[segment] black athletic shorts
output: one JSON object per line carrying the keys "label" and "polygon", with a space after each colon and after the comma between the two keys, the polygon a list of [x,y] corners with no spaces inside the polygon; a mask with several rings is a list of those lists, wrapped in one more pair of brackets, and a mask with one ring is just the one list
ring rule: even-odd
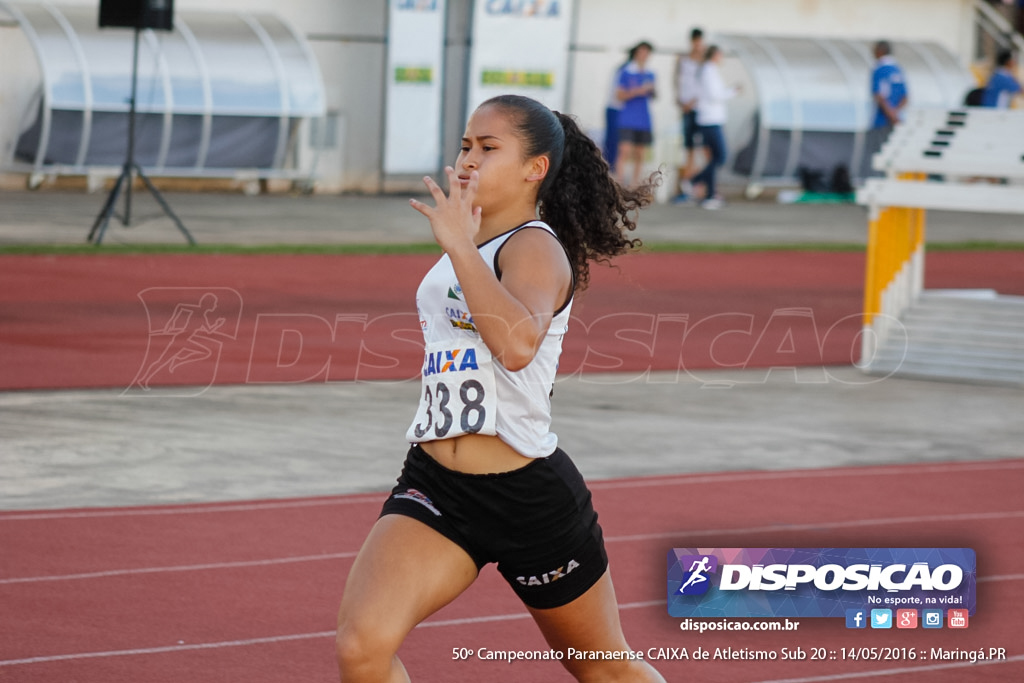
{"label": "black athletic shorts", "polygon": [[419,520],[465,549],[479,569],[492,561],[523,602],[532,608],[545,609],[566,605],[592,587],[606,571],[608,562],[601,531],[584,479],[568,456],[559,449],[512,472],[478,475],[455,472],[441,465],[415,444],[410,449],[396,486],[383,506],[381,515],[399,514]]}
{"label": "black athletic shorts", "polygon": [[653,141],[653,135],[651,130],[635,129],[619,128],[619,142],[627,142],[635,145],[650,146]]}
{"label": "black athletic shorts", "polygon": [[695,109],[683,113],[682,122],[683,145],[685,149],[690,150],[694,149],[699,144],[703,147],[703,140],[700,128],[697,122],[697,113]]}

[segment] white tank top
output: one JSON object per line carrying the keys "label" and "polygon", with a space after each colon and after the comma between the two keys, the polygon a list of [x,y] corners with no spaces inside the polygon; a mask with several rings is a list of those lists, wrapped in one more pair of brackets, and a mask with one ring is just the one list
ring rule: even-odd
{"label": "white tank top", "polygon": [[[557,436],[550,431],[551,413],[550,398],[564,335],[568,328],[572,297],[556,312],[536,354],[530,363],[519,371],[512,372],[494,360],[476,329],[449,258],[446,253],[424,277],[417,291],[417,309],[425,341],[425,349],[419,407],[406,436],[410,442],[417,443],[473,433],[496,435],[522,455],[535,458],[549,456],[557,447]],[[479,253],[499,278],[498,257],[501,248],[514,233],[527,228],[542,229],[555,234],[548,224],[532,220],[478,246]]]}

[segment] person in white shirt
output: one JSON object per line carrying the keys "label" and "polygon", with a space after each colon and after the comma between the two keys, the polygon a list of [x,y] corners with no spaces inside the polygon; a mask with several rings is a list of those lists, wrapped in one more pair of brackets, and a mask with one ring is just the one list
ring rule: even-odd
{"label": "person in white shirt", "polygon": [[717,209],[723,207],[723,201],[717,194],[716,180],[717,168],[725,162],[727,152],[723,129],[727,119],[727,102],[739,92],[739,88],[727,86],[723,80],[719,69],[722,58],[722,51],[715,45],[711,45],[707,50],[699,75],[700,90],[696,107],[696,118],[703,141],[708,151],[709,158],[703,170],[691,180],[694,185],[704,185],[706,189],[701,206],[708,209]]}
{"label": "person in white shirt", "polygon": [[676,67],[676,100],[681,112],[683,145],[685,153],[685,160],[683,165],[679,167],[677,177],[678,193],[674,201],[687,201],[692,193],[691,179],[695,171],[695,150],[702,142],[696,120],[696,107],[699,94],[699,74],[705,51],[703,32],[699,27],[691,30],[691,48],[689,52],[679,56]]}

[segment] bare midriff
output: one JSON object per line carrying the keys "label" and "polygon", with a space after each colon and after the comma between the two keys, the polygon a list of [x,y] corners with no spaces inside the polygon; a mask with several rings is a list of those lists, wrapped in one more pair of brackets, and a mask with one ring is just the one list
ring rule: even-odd
{"label": "bare midriff", "polygon": [[532,459],[522,455],[495,435],[466,434],[458,437],[421,443],[422,449],[441,465],[451,470],[469,474],[488,474],[514,471],[530,463]]}

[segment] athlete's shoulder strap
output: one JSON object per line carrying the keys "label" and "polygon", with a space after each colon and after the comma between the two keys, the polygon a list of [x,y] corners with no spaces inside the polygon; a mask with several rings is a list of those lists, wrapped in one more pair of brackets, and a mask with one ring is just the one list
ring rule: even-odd
{"label": "athlete's shoulder strap", "polygon": [[567,298],[563,303],[554,313],[556,315],[563,311],[570,304],[573,299],[577,283],[576,272],[571,259],[567,250],[551,226],[541,220],[534,220],[523,224],[508,232],[505,239],[496,250],[493,257],[493,269],[500,282],[502,274],[499,262],[499,258],[501,251],[513,235],[525,229],[540,229],[549,233],[558,243],[562,248],[570,267],[571,277],[571,284]]}

